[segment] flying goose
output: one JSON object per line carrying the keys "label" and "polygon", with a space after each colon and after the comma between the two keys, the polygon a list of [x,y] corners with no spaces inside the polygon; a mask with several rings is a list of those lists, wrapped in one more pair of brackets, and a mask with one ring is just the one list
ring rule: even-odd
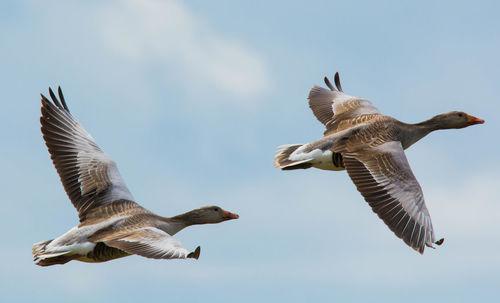
{"label": "flying goose", "polygon": [[326,126],[323,138],[308,144],[281,145],[277,149],[274,166],[283,170],[306,169],[312,167],[327,170],[341,171],[345,169],[358,190],[376,213],[394,233],[408,245],[423,255],[425,246],[433,247],[433,243],[440,245],[444,239],[436,241],[429,213],[424,202],[423,192],[412,171],[405,155],[404,150],[431,132],[440,129],[457,129],[484,123],[484,120],[472,116],[460,111],[453,111],[435,116],[428,120],[415,124],[408,124],[382,114],[370,101],[345,94],[342,89],[338,72],[334,77],[336,89],[325,76],[325,82],[330,90],[315,85],[308,94],[309,105],[317,119]]}
{"label": "flying goose", "polygon": [[91,136],[77,121],[71,114],[59,86],[58,93],[60,101],[49,87],[49,91],[53,104],[42,94],[41,123],[41,130],[53,163],[60,177],[65,190],[75,208],[78,212],[80,224],[58,238],[34,244],[32,250],[37,265],[44,266],[67,263],[72,260],[87,262],[102,262],[134,254],[149,258],[160,259],[178,259],[193,258],[198,259],[200,252],[199,245],[192,253],[185,249],[180,242],[172,236],[189,225],[216,223],[238,218],[238,215],[224,210],[217,206],[207,206],[170,218],[157,215],[137,204],[121,177],[115,162],[102,151]]}

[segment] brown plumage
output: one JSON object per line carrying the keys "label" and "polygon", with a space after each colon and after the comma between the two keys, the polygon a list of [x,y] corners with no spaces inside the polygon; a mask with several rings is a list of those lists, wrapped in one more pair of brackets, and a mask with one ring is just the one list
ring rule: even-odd
{"label": "brown plumage", "polygon": [[429,213],[425,205],[422,190],[411,170],[405,155],[404,150],[431,132],[440,129],[464,128],[471,125],[485,123],[480,119],[469,115],[463,112],[455,111],[439,115],[417,124],[407,124],[380,113],[370,101],[345,94],[342,89],[337,72],[334,77],[337,90],[325,76],[325,82],[329,90],[314,85],[309,94],[309,106],[318,120],[326,126],[324,137],[311,143],[279,147],[275,157],[275,166],[284,170],[311,167],[329,170],[346,170],[359,191],[374,211],[398,237],[418,252],[423,253],[425,246],[432,247],[433,243],[440,245],[443,239],[436,241]]}
{"label": "brown plumage", "polygon": [[159,259],[192,258],[198,259],[200,252],[199,246],[192,252],[188,251],[172,236],[189,225],[216,223],[238,218],[238,215],[226,211],[216,206],[203,207],[171,218],[159,216],[137,204],[124,182],[114,161],[101,150],[92,137],[76,120],[71,114],[60,88],[58,90],[59,100],[49,87],[52,102],[42,95],[42,103],[41,130],[52,160],[67,194],[78,213],[80,224],[58,238],[34,244],[32,250],[36,262],[41,266],[64,264],[72,260],[87,262],[102,262],[134,254],[146,257]]}

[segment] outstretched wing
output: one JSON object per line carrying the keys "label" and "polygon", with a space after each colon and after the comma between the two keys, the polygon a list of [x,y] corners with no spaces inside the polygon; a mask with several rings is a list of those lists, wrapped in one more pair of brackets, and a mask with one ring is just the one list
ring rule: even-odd
{"label": "outstretched wing", "polygon": [[66,192],[74,206],[77,210],[81,221],[87,212],[96,207],[107,204],[119,199],[134,200],[121,177],[115,162],[102,151],[91,136],[76,120],[71,114],[67,106],[60,87],[58,91],[60,102],[49,87],[52,102],[42,95],[41,122],[41,130],[52,160],[61,180]]}
{"label": "outstretched wing", "polygon": [[431,247],[435,240],[430,216],[425,204],[422,190],[411,170],[400,142],[393,141],[359,152],[343,153],[344,164],[349,175],[359,191],[375,212],[398,237],[411,247],[421,253],[424,252],[425,245]]}
{"label": "outstretched wing", "polygon": [[185,249],[179,241],[165,232],[157,228],[148,226],[148,227],[139,228],[129,233],[120,236],[116,238],[104,241],[105,244],[119,249],[131,254],[134,254],[149,258],[160,259],[178,259],[193,258],[198,259],[200,252],[200,247],[197,247],[194,252],[190,252]]}
{"label": "outstretched wing", "polygon": [[[380,114],[377,108],[375,108],[371,102],[367,100],[347,95],[342,91],[338,74],[337,72],[335,75],[335,82],[338,89],[337,91],[325,76],[325,82],[330,89],[330,90],[317,86],[314,86],[311,90],[308,97],[309,101],[309,106],[318,120],[325,125],[326,129],[325,134],[330,134],[336,132],[341,122],[345,120],[356,118],[363,115],[372,114]],[[354,125],[355,125],[357,121],[353,121]]]}

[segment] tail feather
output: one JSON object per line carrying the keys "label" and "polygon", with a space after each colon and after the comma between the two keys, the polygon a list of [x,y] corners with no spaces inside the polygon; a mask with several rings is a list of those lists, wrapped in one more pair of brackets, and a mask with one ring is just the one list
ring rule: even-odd
{"label": "tail feather", "polygon": [[46,246],[53,240],[49,240],[37,243],[36,243],[32,245],[32,253],[35,261],[39,259],[45,252],[45,250]]}
{"label": "tail feather", "polygon": [[60,255],[61,256],[52,257],[41,259],[36,263],[37,265],[42,266],[48,266],[60,264],[64,264],[74,259],[74,256]]}
{"label": "tail feather", "polygon": [[54,240],[45,241],[33,244],[32,249],[33,258],[37,265],[44,266],[48,266],[58,264],[64,264],[68,262],[74,258],[73,256],[67,256],[68,251],[64,251],[52,252],[46,250],[47,245],[51,243]]}
{"label": "tail feather", "polygon": [[291,144],[289,145],[283,145],[278,147],[276,152],[274,166],[281,169],[285,170],[302,169],[306,169],[312,167],[312,163],[308,163],[313,159],[294,160],[290,160],[290,155],[300,147],[304,144]]}

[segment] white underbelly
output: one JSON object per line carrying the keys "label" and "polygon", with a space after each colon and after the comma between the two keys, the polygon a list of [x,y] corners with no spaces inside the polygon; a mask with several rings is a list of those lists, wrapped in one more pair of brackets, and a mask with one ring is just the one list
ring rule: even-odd
{"label": "white underbelly", "polygon": [[337,166],[334,164],[332,156],[333,153],[329,150],[327,150],[327,151],[311,160],[310,163],[316,168],[326,170],[340,171],[345,169],[345,168]]}
{"label": "white underbelly", "polygon": [[46,249],[46,253],[53,253],[51,254],[64,253],[70,255],[85,255],[92,251],[96,244],[88,241],[87,239],[90,234],[92,230],[87,227],[82,228],[74,227],[66,233],[55,239],[47,245]]}
{"label": "white underbelly", "polygon": [[96,245],[95,243],[89,242],[81,242],[83,243],[78,243],[70,245],[60,247],[59,249],[63,251],[68,251],[68,255],[80,255],[84,256],[93,251],[93,250]]}
{"label": "white underbelly", "polygon": [[96,224],[79,227],[79,226],[74,227],[64,234],[50,242],[46,247],[46,251],[52,253],[61,253],[65,252],[69,255],[77,254],[78,255],[85,255],[92,251],[97,243],[89,242],[87,238],[94,234],[98,231],[126,217],[116,217]]}

